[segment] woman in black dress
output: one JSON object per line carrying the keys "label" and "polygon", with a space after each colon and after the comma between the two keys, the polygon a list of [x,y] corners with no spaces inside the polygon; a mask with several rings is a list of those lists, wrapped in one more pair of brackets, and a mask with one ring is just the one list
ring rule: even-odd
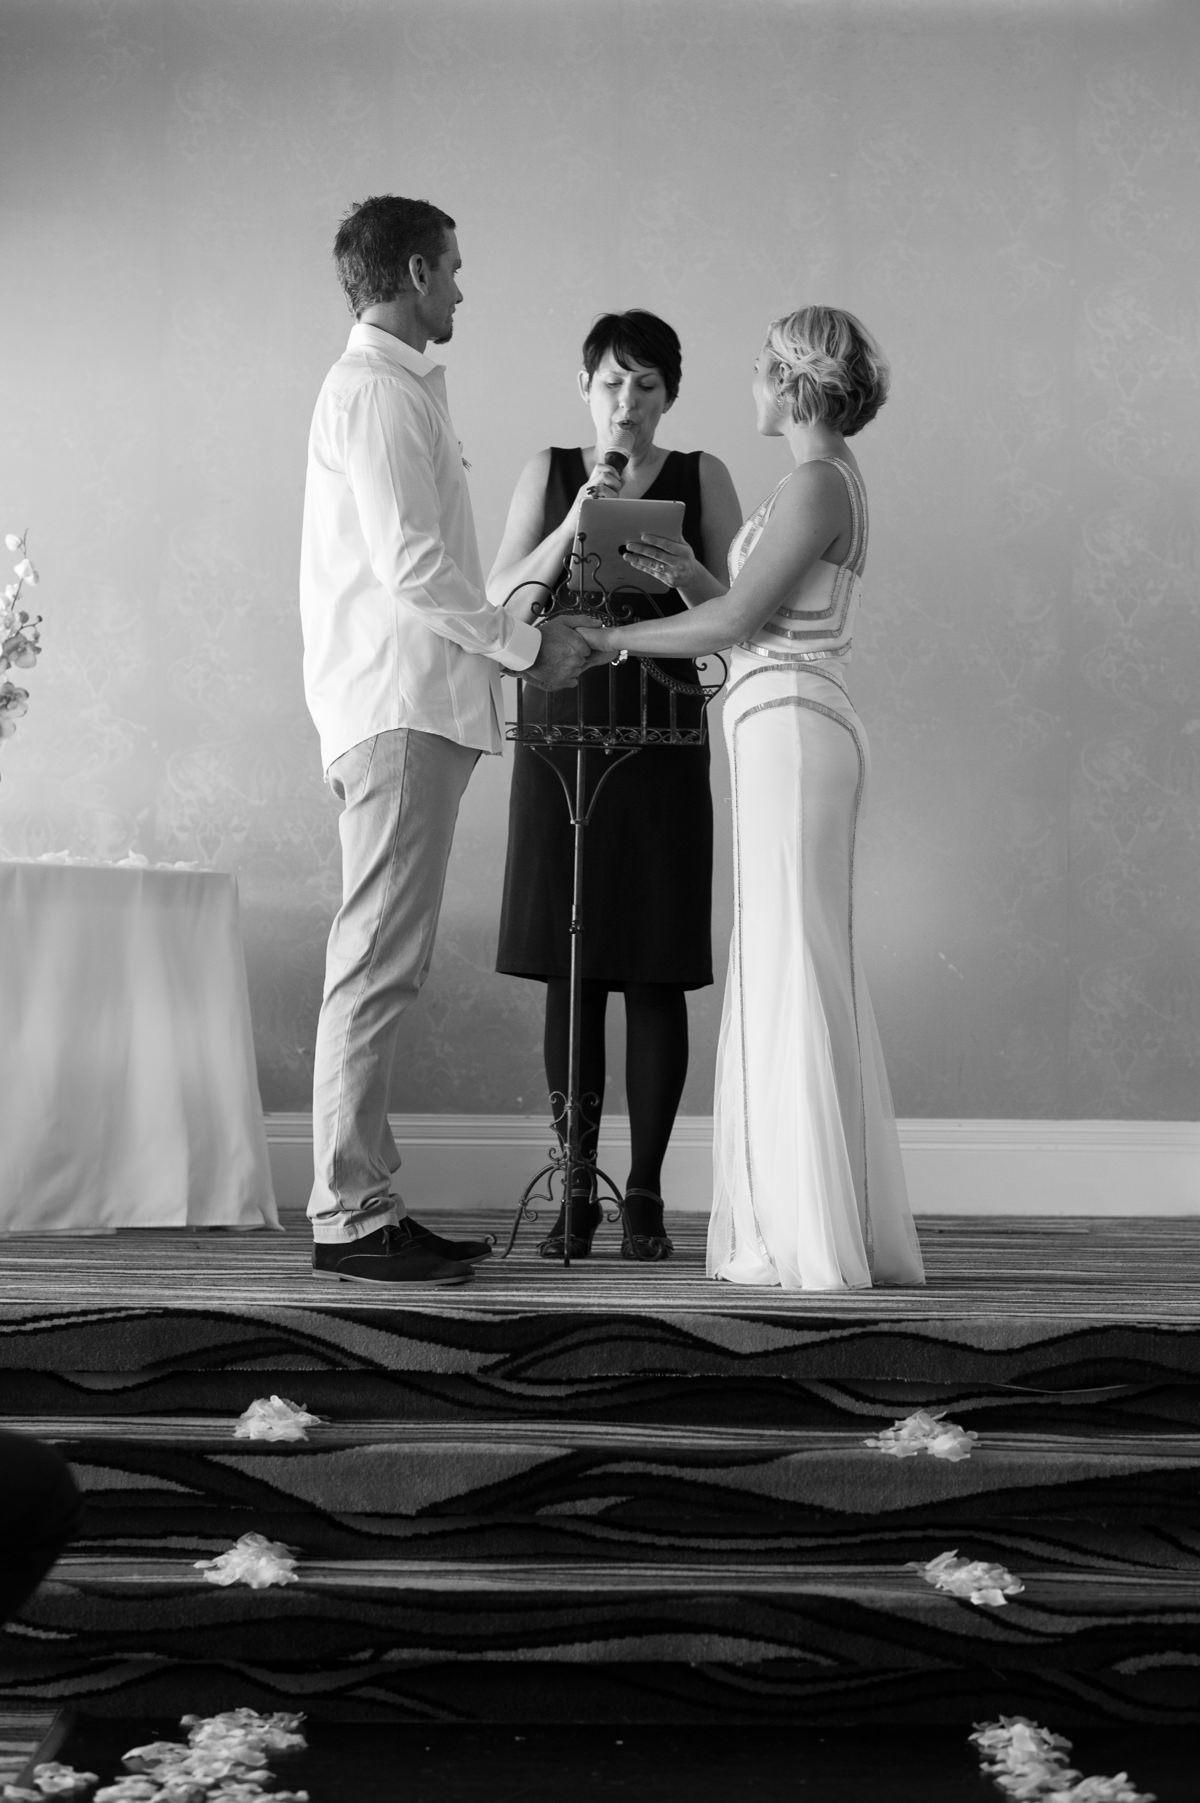
{"label": "woman in black dress", "polygon": [[[663,1218],[661,1172],[686,1074],[688,1054],[687,990],[712,983],[711,894],[712,812],[706,747],[645,747],[613,769],[586,833],[584,887],[586,908],[581,1043],[582,1152],[594,1164],[605,1085],[605,1019],[609,992],[623,992],[626,1018],[626,1082],[631,1134],[631,1163],[622,1214],[622,1255],[639,1261],[666,1258],[672,1249]],[[684,501],[683,540],[676,550],[690,565],[689,604],[725,591],[727,549],[742,517],[726,466],[708,453],[666,451],[655,443],[656,428],[679,394],[680,342],[668,324],[644,311],[602,315],[585,339],[578,387],[594,422],[594,445],[543,450],[527,464],[518,481],[488,588],[490,599],[530,618],[564,579],[583,498],[595,494]],[[544,1049],[547,1082],[560,1136],[567,1083],[573,833],[560,780],[541,753],[519,743],[515,750],[497,969],[541,980],[547,985]],[[571,1258],[586,1255],[603,1214],[594,1177],[569,1199]],[[528,691],[526,718],[576,720],[576,691]],[[581,684],[585,720],[609,718],[609,672],[588,673]],[[637,664],[618,667],[617,719],[637,721],[641,691]],[[674,614],[688,605],[675,590],[637,598],[635,615]],[[539,1251],[561,1258],[567,1224],[562,1213]],[[695,664],[675,659],[660,666],[684,682],[696,682]],[[620,474],[600,461],[615,443],[629,455]],[[667,690],[651,686],[652,708],[666,718]],[[604,771],[604,753],[589,753],[589,785]],[[554,753],[573,781],[575,752]]]}

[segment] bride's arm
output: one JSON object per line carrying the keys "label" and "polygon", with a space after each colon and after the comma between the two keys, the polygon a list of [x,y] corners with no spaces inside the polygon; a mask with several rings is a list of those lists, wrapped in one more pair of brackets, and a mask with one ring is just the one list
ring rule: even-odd
{"label": "bride's arm", "polygon": [[832,547],[843,529],[847,504],[844,479],[829,463],[802,463],[781,489],[755,547],[727,593],[701,602],[685,613],[603,629],[580,628],[595,650],[609,658],[624,650],[633,655],[694,657],[721,650],[747,639],[793,595],[814,564]]}

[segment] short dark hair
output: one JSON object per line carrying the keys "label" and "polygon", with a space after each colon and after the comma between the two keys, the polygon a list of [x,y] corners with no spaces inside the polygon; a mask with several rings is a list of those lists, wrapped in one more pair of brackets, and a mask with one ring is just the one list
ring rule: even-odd
{"label": "short dark hair", "polygon": [[455,221],[428,201],[381,194],[355,204],[339,225],[333,252],[337,276],[349,306],[356,318],[370,305],[390,301],[410,286],[408,267],[411,257],[422,254],[431,265],[436,264],[446,248],[446,233],[455,229]]}
{"label": "short dark hair", "polygon": [[669,402],[673,402],[678,395],[681,377],[681,348],[678,336],[668,324],[649,312],[634,309],[620,313],[607,313],[597,319],[585,339],[582,352],[584,367],[590,382],[605,354],[610,352],[620,367],[627,369],[636,364],[656,368],[662,376]]}

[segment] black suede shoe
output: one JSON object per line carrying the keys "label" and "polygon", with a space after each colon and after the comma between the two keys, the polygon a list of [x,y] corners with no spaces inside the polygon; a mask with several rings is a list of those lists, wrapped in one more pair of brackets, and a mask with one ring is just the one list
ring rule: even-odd
{"label": "black suede shoe", "polygon": [[443,1286],[460,1284],[470,1280],[472,1275],[469,1265],[440,1257],[405,1230],[408,1223],[402,1222],[385,1227],[351,1242],[316,1242],[313,1247],[312,1270],[314,1276],[327,1279],[385,1285]]}
{"label": "black suede shoe", "polygon": [[414,1241],[427,1250],[446,1260],[467,1264],[477,1263],[491,1256],[492,1244],[489,1240],[451,1240],[438,1235],[408,1214],[398,1224],[400,1230],[408,1228]]}

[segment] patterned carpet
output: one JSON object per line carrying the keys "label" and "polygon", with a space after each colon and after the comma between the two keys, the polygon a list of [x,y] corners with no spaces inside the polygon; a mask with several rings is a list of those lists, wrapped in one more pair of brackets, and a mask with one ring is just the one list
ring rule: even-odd
{"label": "patterned carpet", "polygon": [[[115,1715],[303,1702],[324,1716],[385,1720],[527,1720],[533,1693],[541,1719],[832,1721],[965,1719],[1000,1708],[1056,1720],[1194,1722],[1200,1715],[1200,1220],[924,1221],[927,1289],[812,1296],[732,1289],[703,1278],[702,1220],[684,1217],[677,1259],[656,1268],[622,1264],[611,1227],[571,1270],[537,1259],[528,1225],[511,1260],[481,1266],[471,1286],[399,1297],[311,1280],[303,1224],[282,1235],[136,1233],[82,1239],[10,1238],[0,1274],[0,1413],[66,1450],[89,1503],[82,1536],[0,1643],[0,1694],[11,1707],[68,1703]],[[942,1408],[981,1436],[969,1460],[890,1459],[863,1441],[915,1407]],[[299,1583],[260,1591],[210,1586],[194,1566],[254,1530],[297,1553]],[[910,1566],[949,1550],[1003,1564],[1025,1587],[1000,1609],[934,1591]],[[234,1439],[233,1422],[253,1398],[277,1392],[325,1417],[298,1445]],[[506,1234],[508,1217],[454,1223]]]}
{"label": "patterned carpet", "polygon": [[[616,1257],[615,1229],[603,1228],[597,1255],[568,1269],[535,1256],[535,1228],[527,1226],[511,1260],[492,1259],[467,1287],[392,1298],[358,1285],[313,1282],[307,1237],[296,1222],[287,1236],[132,1232],[91,1239],[15,1235],[7,1241],[0,1281],[0,1368],[130,1372],[181,1359],[213,1369],[244,1365],[466,1373],[536,1382],[610,1375],[782,1375],[790,1378],[891,1377],[908,1382],[977,1375],[992,1381],[1097,1383],[1120,1367],[1120,1381],[1200,1377],[1200,1218],[1094,1221],[943,1217],[920,1224],[929,1275],[926,1289],[807,1294],[716,1285],[703,1276],[703,1219],[687,1215],[672,1224],[680,1255],[663,1265],[633,1266]],[[503,1232],[507,1219],[456,1215],[456,1230]]]}

